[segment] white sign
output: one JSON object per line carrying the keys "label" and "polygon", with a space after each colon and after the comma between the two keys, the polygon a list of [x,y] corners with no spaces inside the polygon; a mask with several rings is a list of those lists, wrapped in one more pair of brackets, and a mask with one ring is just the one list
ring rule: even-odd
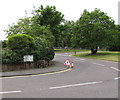
{"label": "white sign", "polygon": [[64,65],[70,66],[70,60],[66,60],[64,63]]}
{"label": "white sign", "polygon": [[33,62],[33,55],[24,55],[24,62]]}

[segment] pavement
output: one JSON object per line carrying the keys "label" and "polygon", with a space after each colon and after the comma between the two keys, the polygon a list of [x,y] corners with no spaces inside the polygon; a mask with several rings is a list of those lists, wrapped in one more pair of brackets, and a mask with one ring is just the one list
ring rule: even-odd
{"label": "pavement", "polygon": [[6,77],[19,76],[33,75],[46,73],[55,72],[61,71],[66,69],[69,68],[65,66],[59,62],[55,61],[52,61],[52,65],[45,68],[38,68],[28,69],[24,69],[17,71],[1,72],[0,75],[0,77]]}

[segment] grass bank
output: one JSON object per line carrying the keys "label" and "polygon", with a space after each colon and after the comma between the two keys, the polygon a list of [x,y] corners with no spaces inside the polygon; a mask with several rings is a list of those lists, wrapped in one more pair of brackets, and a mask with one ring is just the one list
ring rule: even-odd
{"label": "grass bank", "polygon": [[[75,52],[75,49],[67,49],[69,50],[65,49],[55,49],[53,50],[57,53],[64,53]],[[87,52],[89,50],[84,50],[76,49],[76,52]]]}
{"label": "grass bank", "polygon": [[90,51],[89,52],[79,53],[75,55],[72,56],[87,58],[94,59],[96,59],[105,60],[118,62],[119,60],[120,52],[104,51],[98,51],[97,54],[91,54]]}

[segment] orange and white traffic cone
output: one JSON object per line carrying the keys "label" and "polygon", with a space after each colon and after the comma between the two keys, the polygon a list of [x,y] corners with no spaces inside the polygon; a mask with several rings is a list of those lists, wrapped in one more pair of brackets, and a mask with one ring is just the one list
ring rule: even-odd
{"label": "orange and white traffic cone", "polygon": [[71,66],[72,69],[74,67],[74,63],[72,61]]}

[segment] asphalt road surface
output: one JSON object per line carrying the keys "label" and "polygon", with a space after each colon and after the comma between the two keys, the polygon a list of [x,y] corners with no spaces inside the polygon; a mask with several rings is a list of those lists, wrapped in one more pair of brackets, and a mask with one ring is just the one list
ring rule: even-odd
{"label": "asphalt road surface", "polygon": [[29,76],[25,77],[20,77],[6,78],[0,79],[1,81],[2,79],[2,90],[0,93],[1,96],[2,94],[2,98],[118,98],[118,78],[119,80],[118,72],[120,71],[118,68],[118,63],[114,62],[98,60],[87,59],[83,58],[79,58],[70,56],[71,53],[57,53],[55,57],[54,61],[59,62],[61,66],[65,66],[63,64],[66,59],[68,59],[72,62],[74,62],[74,68],[70,70],[58,73],[42,75]]}

